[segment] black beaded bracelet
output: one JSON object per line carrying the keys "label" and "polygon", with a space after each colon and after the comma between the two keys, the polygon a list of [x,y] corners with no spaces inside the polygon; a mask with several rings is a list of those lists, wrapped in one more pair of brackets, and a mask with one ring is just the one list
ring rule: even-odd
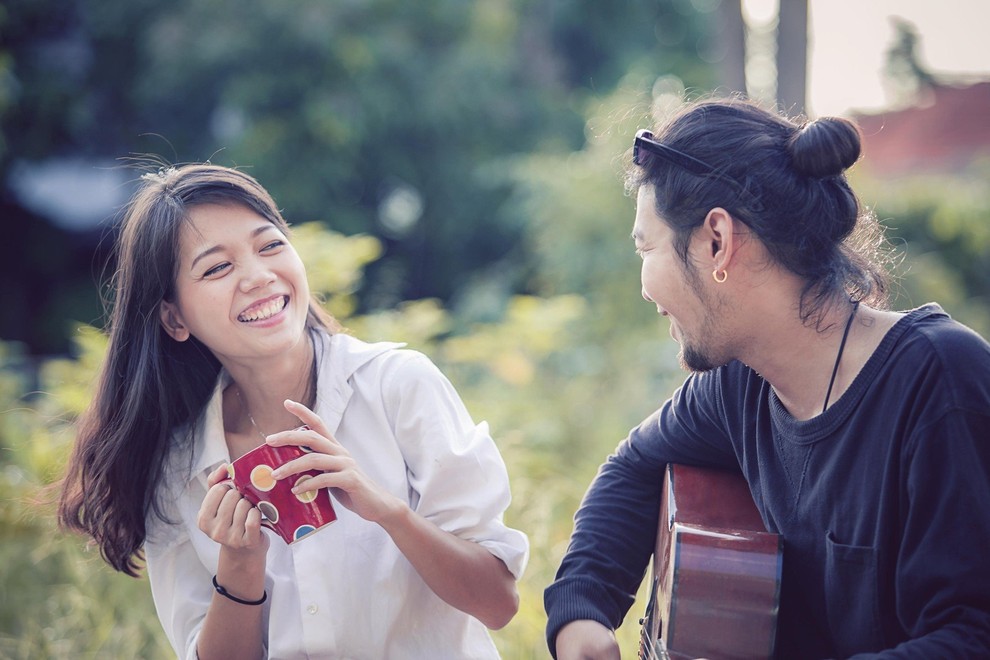
{"label": "black beaded bracelet", "polygon": [[215,574],[211,580],[217,593],[234,602],[245,605],[255,606],[263,604],[267,599],[267,591],[263,591],[263,596],[259,599],[254,601],[242,599],[231,594],[222,586],[218,583]]}

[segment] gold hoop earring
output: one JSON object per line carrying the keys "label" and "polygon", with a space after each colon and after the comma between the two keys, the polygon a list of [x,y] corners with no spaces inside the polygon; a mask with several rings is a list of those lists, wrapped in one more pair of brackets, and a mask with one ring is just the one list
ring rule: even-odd
{"label": "gold hoop earring", "polygon": [[727,280],[728,276],[727,270],[722,270],[722,275],[721,279],[718,275],[719,270],[717,267],[712,274],[714,281],[720,284],[723,283]]}

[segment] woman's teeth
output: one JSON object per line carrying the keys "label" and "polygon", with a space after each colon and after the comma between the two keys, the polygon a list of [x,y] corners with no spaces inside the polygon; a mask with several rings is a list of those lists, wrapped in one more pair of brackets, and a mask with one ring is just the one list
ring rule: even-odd
{"label": "woman's teeth", "polygon": [[271,300],[263,304],[250,308],[238,316],[238,320],[242,322],[249,322],[267,319],[281,311],[286,306],[286,297],[282,296]]}

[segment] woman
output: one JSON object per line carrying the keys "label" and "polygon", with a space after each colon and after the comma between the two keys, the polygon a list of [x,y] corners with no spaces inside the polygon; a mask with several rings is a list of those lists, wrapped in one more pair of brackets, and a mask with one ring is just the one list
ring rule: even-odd
{"label": "woman", "polygon": [[[501,628],[519,607],[516,586],[529,554],[525,535],[502,525],[502,515],[510,500],[506,470],[485,424],[475,425],[451,385],[425,356],[391,343],[368,344],[344,334],[311,298],[303,265],[288,239],[288,228],[270,195],[254,179],[240,171],[211,165],[191,165],[146,175],[127,211],[120,233],[108,351],[93,402],[81,421],[60,504],[60,523],[93,536],[112,567],[135,576],[143,548],[158,614],[177,655],[190,658],[311,657],[373,658],[498,657],[486,628]],[[226,464],[265,442],[274,445],[300,445],[315,450],[275,472],[280,480],[312,468],[323,474],[305,482],[302,491],[330,488],[337,501],[337,522],[290,546],[262,529],[260,512],[228,484]]]}
{"label": "woman", "polygon": [[[642,297],[667,319],[689,377],[677,392],[630,433],[603,465],[575,517],[574,532],[554,583],[546,591],[548,645],[558,659],[619,657],[613,632],[631,605],[654,547],[663,470],[670,463],[724,468],[743,473],[767,529],[782,537],[783,557],[774,656],[781,658],[986,658],[990,656],[990,418],[990,344],[932,303],[904,313],[887,310],[886,276],[877,257],[876,220],[862,209],[844,173],[860,156],[860,136],[854,124],[836,117],[798,123],[749,102],[715,99],[689,105],[654,131],[636,135],[629,181],[638,194],[633,236],[640,260]],[[705,655],[716,630],[689,649],[681,639],[668,640],[671,654]]]}

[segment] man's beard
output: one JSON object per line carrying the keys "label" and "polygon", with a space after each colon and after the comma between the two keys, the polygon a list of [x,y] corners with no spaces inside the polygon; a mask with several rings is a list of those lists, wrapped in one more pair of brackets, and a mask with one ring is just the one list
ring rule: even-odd
{"label": "man's beard", "polygon": [[708,354],[699,349],[689,346],[682,346],[679,356],[680,366],[687,371],[696,372],[704,372],[711,371],[723,365],[718,363]]}
{"label": "man's beard", "polygon": [[[717,319],[724,318],[726,314],[726,308],[724,302],[719,299],[717,295],[711,295],[702,287],[700,278],[697,271],[685,266],[688,284],[705,310],[705,314],[701,326],[699,337],[709,340],[720,336]],[[681,350],[678,356],[681,368],[691,372],[704,372],[711,371],[728,363],[728,359],[715,354],[711,346],[701,346],[684,335],[682,328],[681,343]]]}

